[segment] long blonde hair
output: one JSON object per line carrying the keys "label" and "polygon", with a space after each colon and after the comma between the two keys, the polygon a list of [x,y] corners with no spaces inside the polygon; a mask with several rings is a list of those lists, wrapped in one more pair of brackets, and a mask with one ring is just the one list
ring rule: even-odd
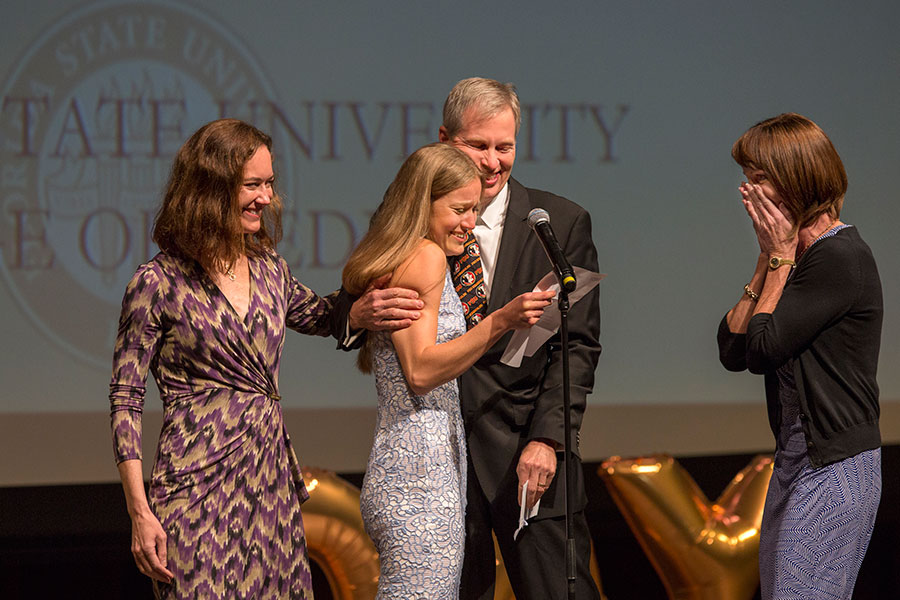
{"label": "long blonde hair", "polygon": [[[371,219],[369,229],[350,256],[343,270],[342,281],[344,289],[354,296],[362,295],[372,281],[392,272],[410,257],[422,239],[428,237],[432,201],[464,186],[474,179],[483,180],[480,172],[471,159],[461,151],[447,144],[435,143],[420,148],[408,157],[385,193],[382,201]],[[360,370],[367,373],[371,371],[371,335],[359,353],[357,363]]]}

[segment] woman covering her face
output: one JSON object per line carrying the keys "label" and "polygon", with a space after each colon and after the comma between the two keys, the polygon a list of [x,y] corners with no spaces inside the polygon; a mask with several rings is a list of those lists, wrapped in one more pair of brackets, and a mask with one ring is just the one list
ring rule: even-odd
{"label": "woman covering her face", "polygon": [[759,246],[757,265],[738,302],[721,321],[718,337],[721,363],[729,370],[764,374],[769,421],[776,439],[775,465],[766,500],[760,539],[760,571],[763,600],[810,598],[850,598],[873,528],[881,491],[881,466],[877,369],[883,312],[881,284],[873,255],[856,228],[839,220],[848,181],[841,160],[828,138],[815,123],[797,114],[783,114],[754,125],[733,145],[732,154],[747,179],[739,188],[742,202],[755,230]]}

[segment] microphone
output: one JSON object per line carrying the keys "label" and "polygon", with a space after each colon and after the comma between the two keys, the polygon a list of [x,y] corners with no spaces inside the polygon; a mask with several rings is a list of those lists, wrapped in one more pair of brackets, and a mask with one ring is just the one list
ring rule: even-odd
{"label": "microphone", "polygon": [[574,272],[559,244],[551,228],[549,215],[544,209],[535,208],[528,214],[528,223],[538,237],[549,259],[563,289],[567,292],[573,292],[576,287],[576,280]]}

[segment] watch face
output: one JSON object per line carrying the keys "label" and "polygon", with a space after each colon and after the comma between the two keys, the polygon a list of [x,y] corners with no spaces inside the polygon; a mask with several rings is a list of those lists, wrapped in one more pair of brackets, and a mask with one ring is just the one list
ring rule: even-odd
{"label": "watch face", "polygon": [[777,257],[772,257],[769,261],[769,267],[774,270],[778,268],[783,265],[795,265],[795,262],[791,260]]}

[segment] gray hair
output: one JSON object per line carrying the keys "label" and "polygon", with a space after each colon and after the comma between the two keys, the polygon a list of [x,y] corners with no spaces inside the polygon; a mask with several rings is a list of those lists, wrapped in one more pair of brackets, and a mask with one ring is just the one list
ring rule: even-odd
{"label": "gray hair", "polygon": [[461,130],[463,125],[462,121],[465,111],[472,107],[476,107],[483,118],[492,118],[507,108],[512,109],[517,134],[521,123],[521,110],[515,87],[512,83],[502,83],[492,79],[474,77],[461,80],[453,87],[448,95],[443,108],[443,125],[449,137],[453,137]]}

